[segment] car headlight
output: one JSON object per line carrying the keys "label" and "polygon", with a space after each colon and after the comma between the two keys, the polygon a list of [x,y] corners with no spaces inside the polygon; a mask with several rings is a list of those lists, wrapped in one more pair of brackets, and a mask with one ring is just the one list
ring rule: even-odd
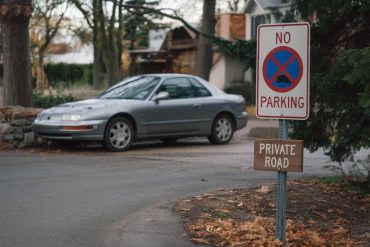
{"label": "car headlight", "polygon": [[80,115],[72,115],[66,114],[62,116],[62,120],[65,121],[78,121],[82,118],[81,117]]}

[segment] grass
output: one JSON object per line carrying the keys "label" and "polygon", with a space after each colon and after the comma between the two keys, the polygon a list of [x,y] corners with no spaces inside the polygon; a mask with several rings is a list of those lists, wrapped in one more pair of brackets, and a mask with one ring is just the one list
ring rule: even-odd
{"label": "grass", "polygon": [[326,183],[340,183],[342,181],[342,177],[338,176],[332,176],[328,177],[322,178],[322,181]]}

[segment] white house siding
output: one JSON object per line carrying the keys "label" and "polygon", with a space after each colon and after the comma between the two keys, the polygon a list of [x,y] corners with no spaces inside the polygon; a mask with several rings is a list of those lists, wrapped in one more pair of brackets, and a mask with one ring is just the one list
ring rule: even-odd
{"label": "white house siding", "polygon": [[213,66],[210,73],[210,77],[209,79],[210,83],[218,88],[223,89],[224,89],[225,85],[225,74],[226,69],[225,58],[219,54],[214,54],[214,57],[216,57],[215,61],[216,61]]}
{"label": "white house siding", "polygon": [[242,81],[244,78],[243,71],[243,67],[241,63],[237,58],[223,55],[219,57],[215,60],[217,61],[212,68],[210,75],[210,83],[221,89],[224,89],[232,85],[233,82]]}

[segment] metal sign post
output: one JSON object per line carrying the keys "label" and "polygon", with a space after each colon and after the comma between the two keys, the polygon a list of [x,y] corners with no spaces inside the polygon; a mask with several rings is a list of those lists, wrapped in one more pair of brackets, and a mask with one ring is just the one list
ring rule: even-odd
{"label": "metal sign post", "polygon": [[[287,193],[286,189],[287,181],[287,172],[285,171],[278,171],[277,174],[277,211],[276,234],[276,238],[282,241],[283,242],[283,246],[286,246],[286,215]],[[279,121],[279,139],[285,140],[288,139],[288,125],[287,120],[283,119]]]}
{"label": "metal sign post", "polygon": [[[279,119],[279,137],[280,141],[274,140],[270,140],[256,141],[254,153],[255,159],[254,167],[258,170],[277,171],[277,211],[276,238],[282,241],[284,246],[286,246],[286,223],[287,187],[287,171],[302,172],[303,160],[303,146],[296,143],[288,143],[288,124],[286,119],[295,120],[306,120],[309,116],[309,84],[310,72],[309,68],[310,60],[310,23],[281,23],[279,24],[263,24],[258,26],[257,31],[257,52],[256,95],[256,117],[266,119]],[[297,153],[298,145],[300,150]]]}

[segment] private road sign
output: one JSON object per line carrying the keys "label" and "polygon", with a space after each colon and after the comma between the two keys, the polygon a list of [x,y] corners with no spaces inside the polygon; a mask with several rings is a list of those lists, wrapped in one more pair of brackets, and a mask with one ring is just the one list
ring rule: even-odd
{"label": "private road sign", "polygon": [[256,105],[258,118],[276,119],[289,119],[304,120],[308,118],[309,114],[309,82],[310,46],[310,27],[308,23],[287,23],[285,24],[266,24],[258,26],[257,65],[257,72],[256,79],[257,83],[256,92]]}
{"label": "private road sign", "polygon": [[260,140],[256,140],[254,144],[254,170],[274,171],[297,172],[303,172],[303,140],[288,140],[262,139]]}

